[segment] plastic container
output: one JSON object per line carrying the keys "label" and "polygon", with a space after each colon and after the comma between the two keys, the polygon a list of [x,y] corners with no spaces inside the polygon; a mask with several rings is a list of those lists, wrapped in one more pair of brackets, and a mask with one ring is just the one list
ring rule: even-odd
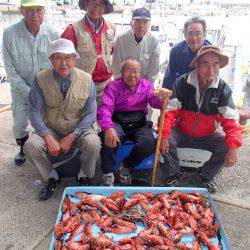
{"label": "plastic container", "polygon": [[[212,242],[216,244],[220,241],[223,250],[230,250],[229,243],[222,226],[214,203],[210,194],[207,189],[203,188],[191,188],[173,187],[175,188],[167,187],[96,187],[71,187],[65,188],[62,198],[57,218],[56,225],[59,223],[62,215],[61,210],[62,203],[66,195],[73,195],[77,192],[85,192],[107,196],[109,196],[114,193],[118,191],[124,191],[127,197],[134,193],[140,193],[151,192],[156,194],[163,193],[168,193],[173,190],[178,190],[184,193],[191,193],[195,191],[199,192],[203,197],[208,197],[208,202],[211,206],[212,209],[216,216],[215,220],[219,225],[220,229],[218,233],[218,236],[212,239]],[[131,237],[137,235],[138,232],[144,228],[142,225],[137,225],[137,231],[132,233],[120,235],[108,233],[106,233],[109,237],[113,236],[115,240],[127,236]],[[190,246],[192,246],[193,235],[192,234],[188,235],[184,235],[182,238],[181,243],[185,243]],[[50,246],[50,250],[54,250],[55,234],[53,233]],[[93,235],[97,237],[99,230],[97,227],[93,227]],[[79,199],[75,198],[71,198],[72,201],[79,201]],[[207,249],[205,246],[203,249]]]}

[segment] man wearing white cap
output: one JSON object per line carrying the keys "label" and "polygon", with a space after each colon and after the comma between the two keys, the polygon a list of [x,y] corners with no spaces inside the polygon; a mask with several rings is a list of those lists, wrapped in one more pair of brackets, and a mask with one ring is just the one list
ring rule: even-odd
{"label": "man wearing white cap", "polygon": [[[173,186],[176,184],[181,175],[181,169],[179,163],[177,152],[177,147],[188,147],[207,150],[212,153],[210,158],[199,170],[199,175],[205,187],[211,192],[215,192],[216,188],[214,178],[223,167],[231,167],[237,162],[237,152],[242,143],[242,138],[241,129],[238,123],[239,116],[232,98],[232,91],[228,85],[219,77],[219,70],[228,64],[229,58],[225,55],[221,54],[219,48],[211,45],[201,47],[190,65],[191,72],[183,75],[177,79],[173,87],[173,96],[169,102],[168,109],[166,113],[164,127],[162,135],[163,137],[160,148],[164,158],[164,169],[167,176],[167,184]],[[225,135],[216,130],[220,124],[222,127]]]}
{"label": "man wearing white cap", "polygon": [[79,69],[74,67],[79,55],[75,50],[73,43],[66,39],[58,39],[51,44],[49,56],[53,67],[47,69],[39,72],[31,89],[29,100],[29,117],[31,124],[35,129],[36,133],[32,134],[25,146],[25,151],[27,155],[27,159],[35,166],[46,183],[40,194],[40,199],[45,200],[51,197],[59,180],[58,176],[54,173],[52,164],[49,158],[58,156],[61,154],[67,154],[73,145],[80,150],[81,169],[78,175],[78,179],[79,185],[89,185],[89,180],[95,175],[95,167],[96,161],[99,155],[100,147],[99,137],[94,132],[93,125],[96,120],[96,114],[97,110],[95,86],[92,80],[91,75]]}
{"label": "man wearing white cap", "polygon": [[141,66],[141,76],[146,79],[154,83],[158,75],[159,71],[159,60],[160,54],[159,39],[154,36],[149,30],[150,26],[151,15],[150,11],[143,7],[134,10],[132,16],[131,25],[131,29],[117,36],[115,43],[114,51],[113,56],[113,63],[114,77],[116,78],[121,76],[122,63],[128,59],[133,58],[139,61]]}
{"label": "man wearing white cap", "polygon": [[35,77],[38,72],[49,67],[51,64],[48,58],[48,47],[52,41],[58,38],[58,34],[54,29],[44,22],[45,4],[44,0],[22,0],[20,3],[21,7],[21,11],[24,17],[21,21],[9,27],[4,31],[2,47],[3,59],[5,67],[11,87],[13,123],[13,133],[17,143],[20,147],[20,151],[15,158],[16,165],[20,165],[24,163],[26,159],[23,149],[25,143],[29,136],[29,133],[27,129],[28,121],[28,96]]}

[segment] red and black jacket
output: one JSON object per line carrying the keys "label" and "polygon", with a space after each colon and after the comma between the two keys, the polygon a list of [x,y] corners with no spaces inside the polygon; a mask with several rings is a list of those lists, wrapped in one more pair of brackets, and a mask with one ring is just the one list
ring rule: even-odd
{"label": "red and black jacket", "polygon": [[191,136],[208,136],[214,133],[220,124],[225,132],[226,143],[228,148],[239,148],[242,144],[242,137],[240,125],[237,122],[239,116],[232,98],[232,91],[228,85],[221,79],[215,79],[212,83],[201,96],[198,88],[197,73],[195,69],[189,73],[183,75],[175,82],[173,90],[173,95],[170,100],[166,114],[163,131],[163,138],[168,138],[170,134],[172,125],[176,125],[183,134]]}

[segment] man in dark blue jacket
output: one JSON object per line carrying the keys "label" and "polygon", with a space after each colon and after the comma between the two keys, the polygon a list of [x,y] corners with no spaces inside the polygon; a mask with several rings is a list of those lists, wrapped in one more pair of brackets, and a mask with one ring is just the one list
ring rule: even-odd
{"label": "man in dark blue jacket", "polygon": [[185,40],[178,43],[171,49],[169,59],[169,63],[164,77],[163,86],[165,88],[172,89],[175,81],[177,79],[183,74],[188,73],[190,70],[189,66],[190,64],[197,54],[197,53],[202,46],[212,44],[207,40],[205,40],[206,34],[206,24],[205,20],[199,17],[192,17],[185,22],[184,27],[184,34]]}

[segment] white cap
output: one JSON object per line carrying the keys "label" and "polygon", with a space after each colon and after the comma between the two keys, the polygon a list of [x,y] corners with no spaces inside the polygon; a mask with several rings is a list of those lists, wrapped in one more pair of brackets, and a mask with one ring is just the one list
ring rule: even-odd
{"label": "white cap", "polygon": [[58,39],[52,42],[49,49],[49,58],[52,54],[56,53],[73,54],[77,57],[75,58],[78,59],[80,58],[79,54],[75,50],[73,42],[69,40],[61,38],[62,39]]}

